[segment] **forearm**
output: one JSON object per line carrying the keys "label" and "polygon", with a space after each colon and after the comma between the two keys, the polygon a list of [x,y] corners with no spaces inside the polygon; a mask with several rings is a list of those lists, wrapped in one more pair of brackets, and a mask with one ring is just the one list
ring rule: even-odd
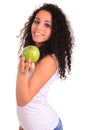
{"label": "forearm", "polygon": [[21,57],[19,61],[18,68],[17,78],[16,85],[16,93],[17,105],[22,106],[26,105],[31,99],[30,96],[29,87],[29,83],[28,74],[34,70],[35,68],[35,64],[30,60],[29,59],[26,63],[25,60],[25,58],[23,57]]}
{"label": "forearm", "polygon": [[23,73],[18,72],[17,76],[16,87],[16,94],[17,104],[21,106],[26,104],[27,103],[29,99],[29,95],[28,84],[28,75],[27,75]]}

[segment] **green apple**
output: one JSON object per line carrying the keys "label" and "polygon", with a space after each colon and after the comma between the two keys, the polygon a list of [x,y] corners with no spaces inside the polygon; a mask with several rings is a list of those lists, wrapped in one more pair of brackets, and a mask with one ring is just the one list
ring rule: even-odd
{"label": "green apple", "polygon": [[38,61],[40,56],[40,52],[38,48],[37,47],[33,45],[28,45],[30,46],[25,47],[22,52],[22,57],[23,55],[25,57],[25,61],[28,61],[29,59],[33,62],[37,62]]}

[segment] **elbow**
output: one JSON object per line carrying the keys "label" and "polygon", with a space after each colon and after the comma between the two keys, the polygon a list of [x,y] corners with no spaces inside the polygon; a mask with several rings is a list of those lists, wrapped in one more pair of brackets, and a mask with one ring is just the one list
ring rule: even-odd
{"label": "elbow", "polygon": [[16,96],[17,105],[19,106],[23,106],[27,105],[30,101],[30,100],[29,96],[23,96],[19,97],[21,96]]}

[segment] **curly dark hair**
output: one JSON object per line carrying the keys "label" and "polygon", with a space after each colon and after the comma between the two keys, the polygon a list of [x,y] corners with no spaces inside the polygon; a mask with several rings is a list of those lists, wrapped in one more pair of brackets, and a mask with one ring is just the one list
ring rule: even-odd
{"label": "curly dark hair", "polygon": [[51,13],[52,17],[52,33],[50,39],[44,43],[44,44],[39,47],[40,52],[41,56],[40,54],[40,59],[38,60],[40,60],[47,55],[52,54],[54,54],[56,57],[58,61],[59,69],[58,67],[59,71],[59,74],[61,79],[64,78],[68,77],[66,76],[66,72],[68,72],[68,74],[71,70],[71,60],[72,50],[74,43],[71,26],[70,27],[70,23],[67,19],[66,15],[64,13],[57,5],[44,3],[44,4],[33,12],[32,16],[30,16],[28,20],[25,24],[23,29],[20,31],[20,35],[21,39],[19,52],[19,54],[21,49],[23,46],[23,48],[29,45],[35,45],[35,43],[32,38],[31,33],[31,27],[37,13],[42,10],[45,10]]}

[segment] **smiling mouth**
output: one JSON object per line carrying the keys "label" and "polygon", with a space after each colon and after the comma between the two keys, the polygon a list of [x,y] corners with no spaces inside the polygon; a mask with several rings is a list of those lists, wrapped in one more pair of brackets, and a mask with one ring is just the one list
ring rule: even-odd
{"label": "smiling mouth", "polygon": [[42,34],[38,32],[34,32],[34,36],[44,36]]}

